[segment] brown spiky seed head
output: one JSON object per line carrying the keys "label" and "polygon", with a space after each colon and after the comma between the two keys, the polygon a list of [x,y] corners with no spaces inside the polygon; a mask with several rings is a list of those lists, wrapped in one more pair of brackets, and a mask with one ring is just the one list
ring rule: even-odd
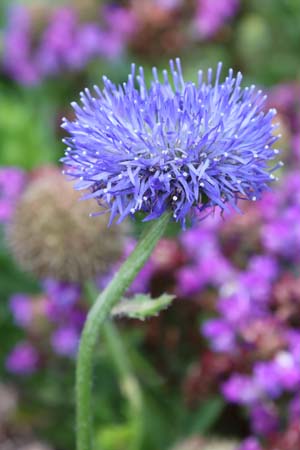
{"label": "brown spiky seed head", "polygon": [[32,273],[40,278],[51,277],[64,281],[73,281],[80,282],[91,279],[104,273],[121,256],[123,245],[124,227],[116,226],[107,227],[107,214],[91,218],[89,214],[92,209],[91,201],[80,201],[80,195],[73,187],[71,183],[66,181],[58,169],[51,168],[41,172],[41,174],[33,177],[19,201],[11,224],[7,232],[9,245],[17,262],[24,270]]}

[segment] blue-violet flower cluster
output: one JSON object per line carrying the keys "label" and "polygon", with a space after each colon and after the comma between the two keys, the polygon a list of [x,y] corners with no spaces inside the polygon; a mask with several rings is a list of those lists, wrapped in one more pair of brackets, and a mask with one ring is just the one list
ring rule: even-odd
{"label": "blue-violet flower cluster", "polygon": [[198,0],[197,4],[195,26],[199,34],[204,38],[210,38],[216,34],[222,26],[225,23],[235,15],[239,7],[239,0],[220,0],[216,2],[212,2],[211,0]]}
{"label": "blue-violet flower cluster", "polygon": [[46,78],[67,72],[83,70],[92,61],[100,58],[114,60],[122,54],[127,43],[134,33],[136,26],[134,14],[126,8],[119,6],[107,6],[94,11],[95,20],[83,20],[76,8],[71,5],[52,8],[45,6],[40,10],[44,12],[39,19],[28,6],[16,4],[9,8],[6,28],[3,41],[4,53],[2,62],[6,73],[18,82],[25,85],[36,85]]}
{"label": "blue-violet flower cluster", "polygon": [[241,88],[242,76],[240,72],[235,76],[231,68],[224,82],[220,81],[222,63],[218,65],[215,80],[212,69],[208,69],[206,82],[200,70],[197,84],[184,81],[179,58],[170,62],[171,82],[167,71],[163,70],[163,81],[159,79],[157,69],[153,67],[153,79],[149,89],[146,85],[142,67],[136,76],[134,64],[127,82],[117,86],[103,76],[104,87],[102,91],[95,85],[93,94],[87,89],[81,95],[82,106],[72,103],[77,117],[75,121],[63,120],[63,126],[71,136],[64,140],[68,147],[63,161],[67,167],[66,174],[77,180],[76,189],[89,189],[93,192],[85,197],[93,197],[110,212],[111,221],[119,215],[119,222],[128,216],[140,211],[146,214],[145,220],[157,219],[165,210],[171,210],[175,220],[184,225],[187,217],[206,208],[218,206],[223,210],[228,210],[228,205],[236,208],[237,199],[257,200],[274,178],[273,172],[278,166],[270,168],[269,161],[274,159],[279,150],[271,148],[278,138],[273,133],[276,126],[272,123],[277,110],[271,109],[265,113],[262,108],[267,97],[253,87]]}

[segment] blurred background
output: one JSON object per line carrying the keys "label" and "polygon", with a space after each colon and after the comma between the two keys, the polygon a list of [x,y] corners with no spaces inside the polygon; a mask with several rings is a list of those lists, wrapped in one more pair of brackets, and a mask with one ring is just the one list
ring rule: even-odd
{"label": "blurred background", "polygon": [[94,407],[97,446],[103,450],[300,450],[300,4],[299,0],[69,0],[29,0],[21,2],[0,0],[0,430],[0,450],[74,450],[74,369],[79,336],[96,286],[101,289],[133,247],[139,230],[135,223],[107,229],[105,216],[90,219],[87,214],[98,207],[92,203],[78,201],[78,196],[62,178],[58,160],[63,154],[61,119],[65,116],[72,118],[70,104],[84,87],[100,82],[104,73],[117,83],[125,79],[132,61],[144,65],[148,77],[152,65],[165,69],[171,57],[181,56],[186,79],[193,79],[199,68],[215,67],[218,61],[243,72],[245,84],[255,84],[268,92],[268,105],[278,109],[281,137],[278,143],[284,164],[278,185],[259,203],[244,208],[247,214],[223,220],[216,216],[183,233],[172,226],[130,289],[129,295],[150,291],[154,297],[166,292],[176,295],[174,305],[156,317],[143,322],[118,317],[99,340],[95,354],[96,361]]}

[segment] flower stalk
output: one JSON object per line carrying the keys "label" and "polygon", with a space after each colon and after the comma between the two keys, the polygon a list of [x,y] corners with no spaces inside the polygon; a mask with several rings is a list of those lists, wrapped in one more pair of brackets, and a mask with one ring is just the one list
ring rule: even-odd
{"label": "flower stalk", "polygon": [[108,317],[112,309],[120,299],[145,263],[149,258],[157,243],[163,234],[170,219],[170,212],[165,212],[162,216],[153,222],[146,231],[140,240],[135,249],[121,267],[113,279],[102,293],[97,298],[88,315],[82,334],[79,347],[76,378],[76,397],[77,443],[77,450],[93,450],[93,445],[92,432],[93,426],[92,403],[92,379],[94,352],[95,347],[101,328]]}
{"label": "flower stalk", "polygon": [[107,347],[117,371],[120,382],[120,388],[122,393],[127,400],[131,417],[135,424],[135,432],[128,450],[140,450],[142,444],[144,424],[143,419],[144,414],[143,407],[143,394],[138,379],[136,378],[131,366],[131,362],[121,337],[117,328],[111,320],[107,320],[104,324],[103,328],[103,332]]}

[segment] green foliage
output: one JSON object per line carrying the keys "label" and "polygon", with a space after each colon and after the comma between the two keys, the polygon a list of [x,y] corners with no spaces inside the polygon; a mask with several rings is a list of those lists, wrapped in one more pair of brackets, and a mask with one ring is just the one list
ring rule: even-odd
{"label": "green foliage", "polygon": [[125,299],[120,302],[112,311],[112,316],[119,316],[134,319],[144,320],[150,317],[157,316],[159,312],[169,307],[175,297],[174,295],[164,294],[157,298],[153,300],[148,294],[137,294],[131,299]]}
{"label": "green foliage", "polygon": [[189,427],[191,434],[205,434],[209,432],[216,422],[222,413],[224,409],[225,404],[223,399],[218,396],[215,396],[201,403],[197,409],[190,418]]}
{"label": "green foliage", "polygon": [[55,141],[51,111],[47,104],[40,104],[40,100],[34,98],[21,92],[17,93],[12,93],[9,89],[4,95],[2,87],[0,97],[0,161],[1,165],[14,165],[29,169],[40,166],[42,164],[53,162],[57,159],[58,155],[57,145]]}
{"label": "green foliage", "polygon": [[100,449],[107,450],[124,450],[130,448],[130,444],[134,436],[135,432],[133,423],[128,423],[124,424],[114,425],[109,425],[100,431],[98,433],[96,437],[96,447],[98,444]]}

